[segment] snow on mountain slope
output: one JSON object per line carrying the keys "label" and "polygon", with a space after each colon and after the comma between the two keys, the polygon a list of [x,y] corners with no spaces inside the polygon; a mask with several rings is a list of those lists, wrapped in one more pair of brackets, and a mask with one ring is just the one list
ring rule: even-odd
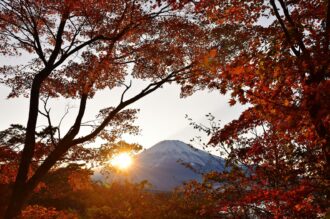
{"label": "snow on mountain slope", "polygon": [[220,158],[212,155],[206,152],[193,147],[180,141],[174,140],[167,140],[158,143],[152,147],[146,150],[137,156],[137,162],[141,162],[145,165],[151,167],[155,167],[174,164],[178,161],[182,161],[186,163],[192,164],[192,165],[197,167],[199,166],[207,169],[197,169],[204,171],[211,169],[216,169],[220,168],[219,164]]}
{"label": "snow on mountain slope", "polygon": [[[180,185],[184,182],[192,180],[196,180],[201,181],[203,176],[199,173],[205,173],[213,170],[222,171],[224,170],[224,160],[219,157],[214,156],[204,151],[194,148],[191,146],[180,141],[174,140],[167,140],[158,143],[152,147],[144,151],[137,156],[131,171],[130,172],[130,179],[136,182],[144,180],[148,180],[153,185],[153,189],[166,191],[174,188]],[[194,171],[181,164],[184,163],[188,164],[196,170]]]}

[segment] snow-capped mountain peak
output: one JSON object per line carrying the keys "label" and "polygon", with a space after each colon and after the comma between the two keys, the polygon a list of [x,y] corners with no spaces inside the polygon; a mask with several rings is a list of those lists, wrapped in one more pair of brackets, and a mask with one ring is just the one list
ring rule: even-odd
{"label": "snow-capped mountain peak", "polygon": [[[155,189],[164,190],[168,190],[180,185],[184,182],[195,179],[201,181],[203,176],[199,173],[205,173],[213,170],[220,171],[224,171],[224,162],[222,158],[210,154],[202,150],[193,147],[183,142],[176,140],[166,140],[158,143],[152,147],[144,151],[137,156],[134,166],[133,177],[136,180],[147,180],[154,185]],[[187,164],[194,169],[194,171],[184,165],[182,164]]]}
{"label": "snow-capped mountain peak", "polygon": [[[137,155],[132,166],[130,168],[128,173],[123,176],[114,174],[111,180],[122,179],[130,180],[133,182],[139,182],[146,180],[153,186],[152,190],[169,191],[181,185],[185,182],[192,180],[202,181],[202,174],[211,171],[222,171],[225,169],[224,165],[225,161],[221,158],[210,154],[205,151],[195,148],[183,142],[175,140],[166,140],[160,142],[148,149]],[[102,178],[101,176],[94,178]]]}

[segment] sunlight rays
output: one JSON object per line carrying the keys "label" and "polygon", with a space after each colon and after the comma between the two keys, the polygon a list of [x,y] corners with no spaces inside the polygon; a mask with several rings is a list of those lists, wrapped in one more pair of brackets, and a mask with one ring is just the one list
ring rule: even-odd
{"label": "sunlight rays", "polygon": [[110,162],[112,166],[113,166],[119,169],[123,170],[127,169],[132,165],[133,161],[133,160],[130,154],[126,152],[122,152],[124,153],[121,153],[112,158]]}

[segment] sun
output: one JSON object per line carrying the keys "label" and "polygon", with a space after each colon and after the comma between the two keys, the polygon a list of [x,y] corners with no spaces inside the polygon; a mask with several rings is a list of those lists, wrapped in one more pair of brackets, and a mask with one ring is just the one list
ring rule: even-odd
{"label": "sun", "polygon": [[111,162],[110,160],[111,165],[113,165],[115,167],[123,170],[126,169],[132,165],[133,161],[133,160],[130,154],[126,152],[122,152],[124,153],[121,153],[112,158]]}

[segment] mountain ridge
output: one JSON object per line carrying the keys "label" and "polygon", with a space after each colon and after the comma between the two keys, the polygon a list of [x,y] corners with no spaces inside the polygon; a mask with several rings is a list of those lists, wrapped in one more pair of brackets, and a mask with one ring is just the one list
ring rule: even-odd
{"label": "mountain ridge", "polygon": [[[170,191],[188,181],[193,180],[202,181],[202,174],[211,171],[223,171],[225,168],[225,161],[220,157],[210,154],[207,152],[196,148],[179,140],[164,140],[145,150],[136,156],[133,164],[125,175],[124,179],[134,182],[140,182],[146,180],[152,185],[152,190],[165,191]],[[114,176],[114,179],[118,178],[123,179],[124,176]]]}

